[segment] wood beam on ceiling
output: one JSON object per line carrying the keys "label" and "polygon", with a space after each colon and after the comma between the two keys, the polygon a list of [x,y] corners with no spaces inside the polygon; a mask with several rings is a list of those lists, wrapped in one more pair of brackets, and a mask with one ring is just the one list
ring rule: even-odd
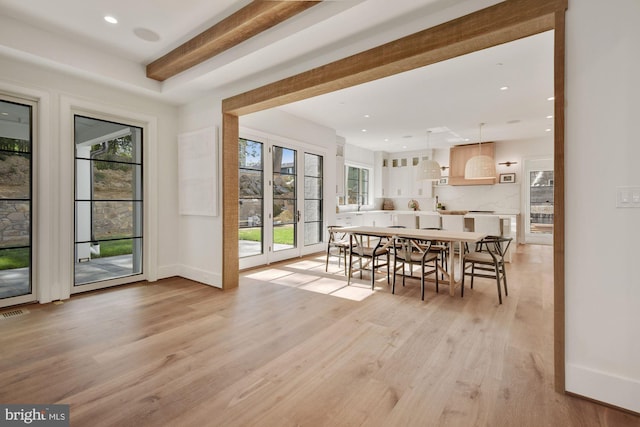
{"label": "wood beam on ceiling", "polygon": [[147,65],[146,70],[146,76],[159,81],[163,81],[207,60],[220,53],[231,48],[272,27],[320,3],[323,0],[313,1],[300,0],[290,1],[253,0],[254,1],[160,58]]}
{"label": "wood beam on ceiling", "polygon": [[500,3],[480,11],[419,32],[360,53],[224,100],[222,106],[224,112],[243,115],[279,106],[353,86],[421,67],[483,49],[553,29],[556,11],[564,11],[567,7],[567,0],[513,0]]}

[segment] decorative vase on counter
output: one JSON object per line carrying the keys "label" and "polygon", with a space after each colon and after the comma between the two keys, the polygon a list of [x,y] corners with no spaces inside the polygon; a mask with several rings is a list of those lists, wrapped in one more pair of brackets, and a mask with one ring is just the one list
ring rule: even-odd
{"label": "decorative vase on counter", "polygon": [[419,204],[417,200],[413,199],[408,202],[408,207],[414,211],[420,210],[419,209]]}

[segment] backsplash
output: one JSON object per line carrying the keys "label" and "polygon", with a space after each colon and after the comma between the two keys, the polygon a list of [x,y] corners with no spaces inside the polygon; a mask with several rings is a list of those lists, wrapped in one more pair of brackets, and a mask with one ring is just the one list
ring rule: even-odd
{"label": "backsplash", "polygon": [[519,213],[521,205],[520,199],[521,193],[521,187],[519,183],[514,184],[502,184],[470,186],[436,186],[433,193],[439,197],[439,202],[443,204],[447,210],[479,210],[494,211],[502,213]]}

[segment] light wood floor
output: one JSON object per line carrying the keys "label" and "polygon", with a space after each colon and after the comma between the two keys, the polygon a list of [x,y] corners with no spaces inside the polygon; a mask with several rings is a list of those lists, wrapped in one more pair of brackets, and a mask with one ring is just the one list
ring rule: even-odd
{"label": "light wood floor", "polygon": [[511,292],[499,307],[493,281],[480,281],[463,298],[449,296],[445,286],[438,295],[430,284],[424,302],[420,301],[418,281],[411,281],[392,296],[381,274],[374,294],[361,284],[343,290],[344,279],[334,262],[326,275],[322,255],[243,273],[240,289],[224,292],[183,279],[168,279],[152,284],[139,284],[76,296],[61,305],[31,305],[27,315],[0,320],[0,403],[70,403],[72,426],[535,426],[639,426],[640,418],[579,399],[555,393],[552,382],[552,255],[550,247],[520,246],[508,271]]}

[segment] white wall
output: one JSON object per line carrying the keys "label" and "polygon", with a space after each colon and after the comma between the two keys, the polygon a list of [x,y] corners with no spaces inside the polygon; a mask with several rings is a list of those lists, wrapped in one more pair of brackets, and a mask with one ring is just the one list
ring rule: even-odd
{"label": "white wall", "polygon": [[123,91],[72,75],[46,69],[38,65],[0,55],[0,91],[20,97],[29,97],[39,101],[39,115],[36,166],[37,179],[36,238],[35,245],[37,298],[41,303],[69,297],[73,279],[73,146],[71,127],[73,107],[109,115],[115,119],[143,121],[153,123],[147,136],[150,154],[145,160],[146,166],[157,174],[153,182],[146,182],[153,194],[145,194],[146,201],[152,201],[148,215],[156,219],[146,223],[151,226],[144,238],[153,243],[148,252],[154,254],[146,268],[151,280],[176,274],[175,263],[179,252],[173,243],[178,240],[177,219],[177,166],[176,161],[177,107]]}
{"label": "white wall", "polygon": [[[333,203],[335,196],[335,159],[336,134],[334,130],[278,110],[273,109],[240,117],[240,126],[246,128],[320,147],[326,151],[325,168],[325,220],[329,223],[335,223],[335,211]],[[222,287],[222,217],[179,216],[180,236],[179,240],[181,271],[183,276],[213,286]],[[180,107],[180,133],[187,132],[213,126],[221,127],[221,95],[210,94],[195,102]],[[221,211],[225,207],[221,205]]]}
{"label": "white wall", "polygon": [[640,186],[640,144],[638,130],[640,87],[638,72],[640,68],[640,27],[638,23],[640,4],[637,0],[620,0],[613,3],[594,0],[570,1],[566,18],[567,38],[566,42],[567,64],[565,168],[566,172],[566,230],[565,234],[566,272],[566,386],[569,391],[635,411],[640,413],[640,278],[637,268],[637,249],[640,238],[640,209],[616,208],[616,187],[621,186]]}

